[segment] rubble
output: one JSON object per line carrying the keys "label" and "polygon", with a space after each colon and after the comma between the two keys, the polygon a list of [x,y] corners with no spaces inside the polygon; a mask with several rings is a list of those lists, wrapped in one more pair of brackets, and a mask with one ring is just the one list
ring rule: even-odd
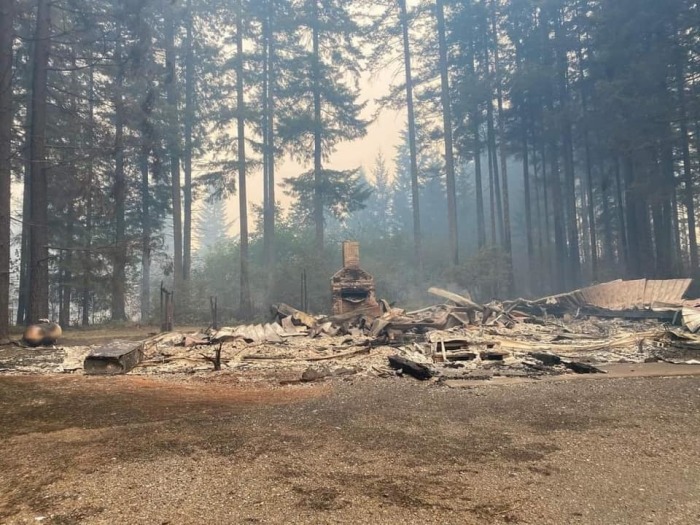
{"label": "rubble", "polygon": [[[315,316],[285,304],[273,305],[271,322],[226,327],[191,333],[165,332],[141,342],[97,348],[88,347],[57,349],[50,371],[100,373],[162,374],[167,373],[209,373],[213,370],[234,371],[242,377],[275,377],[281,383],[319,381],[341,378],[409,376],[421,380],[475,381],[502,378],[542,378],[568,375],[605,373],[605,367],[613,363],[637,364],[656,361],[672,364],[700,364],[700,336],[693,333],[694,302],[681,298],[688,285],[685,281],[636,281],[629,285],[622,281],[532,301],[476,303],[470,296],[432,287],[429,292],[445,302],[413,311],[392,307],[385,301],[377,301],[379,312],[371,304],[328,316]],[[657,310],[683,312],[686,329],[680,325],[680,315],[676,315],[677,326],[630,313]],[[24,364],[14,370],[47,370],[50,361],[35,362],[36,369]],[[603,307],[606,315],[592,314]],[[626,292],[614,300],[610,294]]]}
{"label": "rubble", "polygon": [[700,309],[692,307],[683,307],[682,312],[682,318],[683,326],[687,329],[692,333],[697,333],[700,328]]}
{"label": "rubble", "polygon": [[617,280],[531,301],[521,299],[505,303],[510,308],[516,308],[536,314],[547,313],[553,315],[562,315],[566,313],[582,313],[604,317],[618,317],[644,319],[659,319],[672,320],[683,307],[698,302],[685,300],[684,296],[692,283],[692,279],[677,279],[659,280],[640,279],[631,281]]}

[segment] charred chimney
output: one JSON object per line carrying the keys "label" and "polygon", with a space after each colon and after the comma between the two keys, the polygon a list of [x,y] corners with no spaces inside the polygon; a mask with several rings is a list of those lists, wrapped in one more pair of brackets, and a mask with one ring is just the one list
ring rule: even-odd
{"label": "charred chimney", "polygon": [[375,285],[373,276],[360,268],[359,243],[355,241],[345,241],[342,246],[343,266],[331,279],[331,286],[333,311],[335,315],[346,313],[361,309],[369,315],[380,315],[380,308],[375,296]]}

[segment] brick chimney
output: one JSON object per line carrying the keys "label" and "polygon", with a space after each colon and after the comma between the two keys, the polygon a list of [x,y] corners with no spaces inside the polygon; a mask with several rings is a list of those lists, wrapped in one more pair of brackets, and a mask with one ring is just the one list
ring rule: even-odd
{"label": "brick chimney", "polygon": [[342,248],[343,268],[334,275],[331,280],[331,286],[333,313],[336,315],[350,312],[361,309],[363,314],[373,316],[381,316],[381,310],[375,295],[375,286],[373,276],[360,268],[359,251],[359,243],[355,241],[343,241]]}
{"label": "brick chimney", "polygon": [[359,252],[359,242],[355,241],[344,241],[342,245],[343,268],[350,269],[360,269],[359,263],[360,259]]}

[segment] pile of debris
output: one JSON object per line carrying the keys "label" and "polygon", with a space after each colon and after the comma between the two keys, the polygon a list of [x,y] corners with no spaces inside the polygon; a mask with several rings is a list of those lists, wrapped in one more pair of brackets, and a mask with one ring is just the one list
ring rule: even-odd
{"label": "pile of debris", "polygon": [[692,279],[675,279],[659,280],[640,279],[631,281],[617,280],[588,287],[562,294],[545,297],[535,301],[518,300],[508,303],[509,307],[514,307],[525,311],[537,313],[546,312],[552,315],[561,315],[574,312],[601,317],[614,318],[672,320],[676,319],[684,308],[692,308],[700,304],[700,299],[688,300],[684,298],[692,283]]}
{"label": "pile of debris", "polygon": [[[273,319],[269,323],[228,327],[196,333],[171,332],[158,335],[139,344],[119,344],[91,350],[84,363],[85,374],[125,373],[134,368],[143,373],[191,372],[226,369],[258,375],[274,374],[286,381],[310,381],[330,376],[371,375],[383,377],[409,375],[418,379],[489,379],[499,377],[532,378],[569,374],[603,373],[600,366],[612,363],[639,363],[655,361],[700,364],[700,337],[681,327],[664,324],[652,316],[641,316],[640,312],[657,312],[666,319],[665,308],[689,308],[688,303],[677,297],[686,290],[674,281],[667,281],[676,291],[671,295],[668,286],[646,280],[645,289],[657,290],[648,299],[638,290],[641,300],[630,303],[621,300],[624,282],[617,282],[539,300],[478,304],[469,297],[438,288],[430,288],[430,293],[444,300],[442,304],[408,312],[378,300],[379,313],[374,305],[330,316],[314,316],[285,304],[272,306]],[[615,310],[605,297],[616,298]],[[630,288],[639,289],[639,282],[631,282]],[[603,290],[617,290],[609,295],[602,294]],[[602,309],[606,315],[592,315]]]}
{"label": "pile of debris", "polygon": [[376,299],[373,276],[360,269],[358,243],[348,242],[343,245],[344,266],[332,279],[333,316],[315,316],[285,304],[272,305],[269,323],[226,327],[193,333],[165,332],[138,343],[118,341],[99,347],[66,348],[58,370],[98,375],[124,374],[132,371],[145,374],[186,373],[214,370],[234,370],[253,377],[272,375],[283,381],[311,381],[330,376],[371,375],[385,377],[409,375],[418,379],[489,379],[498,377],[531,378],[569,374],[602,373],[601,365],[657,361],[700,365],[700,336],[694,335],[700,328],[700,301],[685,299],[691,279],[615,281],[541,299],[478,303],[467,294],[459,294],[439,288],[430,288],[429,293],[441,300],[439,304],[410,312]]}

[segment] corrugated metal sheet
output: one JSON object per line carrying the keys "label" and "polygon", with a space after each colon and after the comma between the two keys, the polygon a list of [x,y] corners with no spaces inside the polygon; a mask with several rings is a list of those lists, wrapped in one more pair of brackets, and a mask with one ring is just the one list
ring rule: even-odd
{"label": "corrugated metal sheet", "polygon": [[654,302],[670,303],[671,301],[676,302],[682,302],[683,297],[687,292],[692,283],[692,279],[677,279],[673,280],[663,281],[669,283],[659,295],[654,298]]}
{"label": "corrugated metal sheet", "polygon": [[700,329],[700,310],[695,308],[687,307],[682,308],[683,324],[690,332],[695,333]]}
{"label": "corrugated metal sheet", "polygon": [[692,279],[651,280],[643,279],[627,281],[618,280],[600,284],[563,294],[548,297],[538,301],[545,304],[555,304],[563,307],[576,308],[589,306],[611,310],[636,310],[651,309],[655,307],[669,308],[680,307],[684,304],[683,297],[692,283]]}

